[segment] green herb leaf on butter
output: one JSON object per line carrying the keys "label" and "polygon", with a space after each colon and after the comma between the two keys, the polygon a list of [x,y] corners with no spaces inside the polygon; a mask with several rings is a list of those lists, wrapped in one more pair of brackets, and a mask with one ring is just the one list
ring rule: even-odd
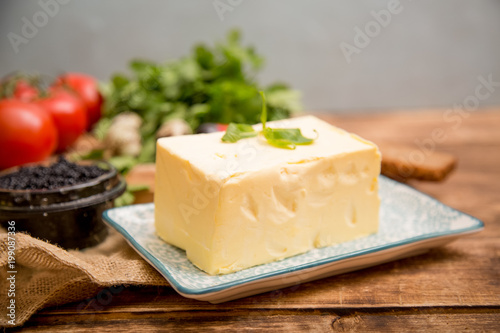
{"label": "green herb leaf on butter", "polygon": [[222,141],[225,142],[235,143],[241,139],[258,136],[256,131],[255,131],[251,125],[243,124],[230,123],[227,128],[226,132],[222,138]]}
{"label": "green herb leaf on butter", "polygon": [[283,129],[279,128],[277,129],[267,128],[263,130],[263,134],[266,139],[268,143],[276,147],[286,149],[295,149],[295,145],[308,145],[313,143],[314,139],[307,138],[303,136],[299,128],[289,129]]}
{"label": "green herb leaf on butter", "polygon": [[[264,93],[260,90],[260,94],[262,98],[262,105],[261,120],[263,128],[259,134],[263,135],[269,144],[279,148],[292,150],[296,148],[296,145],[308,145],[313,143],[315,139],[308,138],[303,136],[300,129],[296,128],[289,129],[283,128],[270,128],[266,126],[267,118],[267,112],[266,99]],[[257,134],[251,125],[240,124],[230,123],[225,134],[222,138],[222,142],[229,142],[233,143],[245,138],[257,136]]]}

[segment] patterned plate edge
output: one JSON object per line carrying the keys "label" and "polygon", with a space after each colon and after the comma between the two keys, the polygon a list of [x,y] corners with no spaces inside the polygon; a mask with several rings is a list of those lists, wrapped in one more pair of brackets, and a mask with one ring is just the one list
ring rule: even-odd
{"label": "patterned plate edge", "polygon": [[[438,232],[409,238],[396,242],[390,243],[337,256],[325,258],[294,267],[292,270],[288,269],[282,269],[249,277],[239,280],[225,283],[212,287],[200,289],[194,289],[188,288],[178,283],[176,279],[167,271],[163,271],[160,267],[165,266],[158,259],[142,246],[119,224],[109,217],[108,212],[112,210],[121,208],[113,208],[102,213],[104,220],[123,235],[128,243],[147,261],[157,269],[178,292],[185,294],[198,295],[212,293],[230,288],[234,286],[272,277],[277,276],[331,263],[372,253],[438,237],[456,235],[467,234],[481,231],[484,227],[484,223],[478,219],[467,214],[460,212],[474,220],[476,225],[466,228],[449,231]],[[438,201],[430,196],[427,196],[433,200]],[[450,209],[454,209],[446,205]]]}

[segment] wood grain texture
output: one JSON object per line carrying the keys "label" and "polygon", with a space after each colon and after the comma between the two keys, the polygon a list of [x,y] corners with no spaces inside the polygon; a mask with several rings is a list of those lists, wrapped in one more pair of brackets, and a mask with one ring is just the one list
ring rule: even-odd
{"label": "wood grain texture", "polygon": [[[34,316],[20,331],[81,332],[93,329],[103,332],[126,330],[153,332],[159,329],[175,331],[268,330],[304,331],[389,332],[416,331],[455,332],[459,331],[482,332],[500,332],[500,109],[471,112],[466,119],[446,121],[445,110],[399,112],[370,115],[341,116],[319,115],[324,119],[375,142],[396,142],[412,146],[424,154],[432,154],[434,150],[449,152],[458,157],[458,167],[443,183],[410,182],[412,186],[459,210],[479,218],[485,222],[485,230],[480,233],[462,238],[446,246],[434,249],[425,254],[342,275],[329,278],[217,305],[183,298],[170,288],[127,288],[116,296],[106,305],[96,304],[96,300],[87,300],[84,309],[77,303],[43,310]],[[431,142],[435,129],[442,129],[446,139]]]}
{"label": "wood grain texture", "polygon": [[382,311],[368,311],[360,309],[346,311],[327,308],[319,308],[312,310],[297,309],[291,310],[281,310],[277,309],[256,311],[251,312],[238,309],[223,311],[175,311],[155,313],[142,312],[100,313],[91,317],[72,314],[59,318],[53,316],[45,318],[40,316],[29,322],[21,329],[15,331],[34,332],[86,332],[94,329],[100,332],[132,331],[139,332],[178,331],[186,332],[251,331],[324,332],[332,331],[341,332],[472,332],[498,332],[498,317],[500,310],[492,308],[469,309],[457,308],[410,309],[405,311],[389,309]]}

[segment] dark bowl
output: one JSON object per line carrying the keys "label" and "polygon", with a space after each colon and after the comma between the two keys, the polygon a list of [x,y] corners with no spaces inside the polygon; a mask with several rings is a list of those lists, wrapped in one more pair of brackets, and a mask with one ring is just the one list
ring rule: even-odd
{"label": "dark bowl", "polygon": [[[96,245],[101,242],[107,237],[108,231],[101,217],[103,211],[114,206],[114,199],[121,195],[126,189],[126,184],[111,164],[103,161],[83,161],[79,164],[94,164],[109,172],[83,183],[50,190],[12,190],[0,188],[0,221],[6,229],[8,221],[15,221],[15,231],[27,232],[32,236],[51,242],[67,249],[80,249]],[[1,172],[0,176],[17,171],[18,167]]]}

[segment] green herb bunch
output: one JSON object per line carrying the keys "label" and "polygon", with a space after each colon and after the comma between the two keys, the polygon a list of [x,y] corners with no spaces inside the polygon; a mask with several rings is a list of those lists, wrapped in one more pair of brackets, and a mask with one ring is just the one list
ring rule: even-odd
{"label": "green herb bunch", "polygon": [[156,132],[163,123],[176,118],[184,119],[194,132],[200,124],[208,122],[219,123],[235,123],[254,124],[260,122],[261,101],[256,91],[263,90],[267,97],[268,120],[287,119],[292,113],[301,110],[300,95],[297,91],[289,89],[285,84],[273,84],[267,87],[260,87],[254,79],[263,64],[263,58],[255,52],[254,48],[241,45],[240,33],[236,30],[232,30],[224,43],[219,43],[212,47],[201,45],[196,46],[190,56],[162,64],[146,61],[132,61],[130,65],[132,75],[128,76],[120,74],[113,76],[111,82],[103,87],[105,99],[104,117],[97,126],[97,133],[105,133],[113,117],[122,112],[131,111],[137,113],[142,119],[141,134],[143,147],[140,156],[136,158],[137,162],[154,162]]}

